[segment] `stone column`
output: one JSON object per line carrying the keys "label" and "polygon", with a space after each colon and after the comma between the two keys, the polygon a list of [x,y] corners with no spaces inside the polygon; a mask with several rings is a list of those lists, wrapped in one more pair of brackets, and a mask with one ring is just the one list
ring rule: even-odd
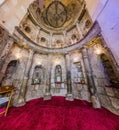
{"label": "stone column", "polygon": [[91,96],[91,100],[94,108],[100,108],[101,106],[100,107],[100,103],[96,90],[96,88],[94,80],[93,73],[90,61],[90,58],[88,54],[88,50],[85,48],[83,48],[82,52],[82,56],[83,58],[86,71],[87,77],[89,88],[89,89]]}
{"label": "stone column", "polygon": [[5,64],[5,61],[8,56],[14,42],[12,38],[9,38],[9,40],[5,47],[4,48],[4,49],[1,54],[0,57],[0,70],[1,70],[0,73],[0,83],[4,75],[3,71],[1,69],[2,69],[4,64]]}
{"label": "stone column", "polygon": [[71,100],[72,102],[73,98],[72,90],[71,77],[71,65],[70,56],[68,52],[65,56],[66,72],[66,75],[67,79],[66,83],[67,85],[67,89],[66,100]]}
{"label": "stone column", "polygon": [[51,58],[52,60],[52,55],[48,55],[47,64],[47,68],[46,72],[47,70],[46,75],[47,73],[46,78],[46,87],[44,96],[44,100],[50,100],[51,98],[51,91],[50,93],[51,87],[51,75],[52,63],[50,62],[52,62]]}
{"label": "stone column", "polygon": [[21,87],[20,92],[18,99],[18,103],[17,106],[21,106],[25,104],[25,97],[27,86],[27,85],[29,74],[33,60],[34,52],[31,50],[30,50],[27,63],[26,66],[25,72]]}

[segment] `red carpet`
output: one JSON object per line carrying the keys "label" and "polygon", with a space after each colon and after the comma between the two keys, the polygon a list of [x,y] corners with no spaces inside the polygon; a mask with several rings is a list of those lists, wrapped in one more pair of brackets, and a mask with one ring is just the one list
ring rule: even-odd
{"label": "red carpet", "polygon": [[52,100],[48,101],[43,101],[43,99],[36,99],[29,102],[24,106],[16,108],[14,107],[10,108],[8,113],[6,117],[0,117],[0,130],[119,130],[119,116],[117,116],[113,114],[107,110],[103,108],[99,109],[93,109],[89,103],[85,101],[75,100],[73,102],[69,101],[66,101],[64,97],[53,97]]}

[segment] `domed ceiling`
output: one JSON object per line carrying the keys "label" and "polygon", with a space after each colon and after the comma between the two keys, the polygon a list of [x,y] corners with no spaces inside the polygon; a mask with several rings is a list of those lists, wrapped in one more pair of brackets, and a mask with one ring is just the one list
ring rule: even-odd
{"label": "domed ceiling", "polygon": [[[29,10],[34,18],[40,26],[45,27],[45,29],[55,31],[62,31],[75,23],[80,15],[84,6],[83,2],[82,2],[79,0],[43,0],[37,0],[32,4],[30,5]],[[44,3],[39,3],[42,1]],[[43,4],[42,8],[41,5],[41,4]]]}
{"label": "domed ceiling", "polygon": [[22,20],[19,26],[22,32],[29,38],[34,42],[39,45],[44,47],[51,48],[59,48],[68,47],[78,42],[83,38],[84,38],[87,33],[91,28],[93,24],[91,19],[86,8],[85,3],[83,0],[36,0],[29,6],[28,11],[26,15]]}

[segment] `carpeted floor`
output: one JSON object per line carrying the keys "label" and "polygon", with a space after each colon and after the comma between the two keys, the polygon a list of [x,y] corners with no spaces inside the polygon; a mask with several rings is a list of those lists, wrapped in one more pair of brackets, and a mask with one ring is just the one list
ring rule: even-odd
{"label": "carpeted floor", "polygon": [[0,130],[119,130],[119,116],[117,116],[113,114],[107,110],[103,108],[99,109],[92,109],[91,104],[85,101],[75,100],[73,102],[69,101],[66,101],[64,97],[53,97],[52,100],[48,101],[43,101],[43,99],[37,99],[30,101],[24,106],[16,108],[14,107],[10,108],[8,113],[6,117],[0,117]]}

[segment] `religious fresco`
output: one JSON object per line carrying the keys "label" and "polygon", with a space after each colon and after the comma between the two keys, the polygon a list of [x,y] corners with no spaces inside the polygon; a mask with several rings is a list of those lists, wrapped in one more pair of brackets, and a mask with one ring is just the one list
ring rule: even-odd
{"label": "religious fresco", "polygon": [[[48,0],[44,1],[44,5],[43,8],[40,8],[38,0],[37,0],[35,1],[30,5],[29,9],[31,13],[38,22],[38,24],[42,24],[44,26],[48,29],[52,29],[57,28],[59,31],[59,29],[63,29],[64,27],[68,26],[74,22],[74,18],[75,20],[80,14],[82,10],[79,11],[79,7],[81,10],[82,2],[78,1],[79,0],[69,1],[66,0],[62,1],[54,1]],[[76,13],[75,14],[75,15],[72,14]]]}
{"label": "religious fresco", "polygon": [[[79,0],[70,1],[64,0],[66,1],[47,1],[49,0],[44,1],[44,5],[42,9],[40,8],[39,1],[37,0],[32,3],[31,4],[28,9],[28,14],[24,17],[19,26],[21,30],[24,34],[34,42],[39,45],[44,47],[51,48],[61,48],[69,46],[79,42],[91,28],[92,26],[92,21],[85,6],[85,2],[77,1]],[[83,16],[82,15],[82,11],[85,10],[85,12]],[[80,22],[79,19],[80,15],[82,16]],[[80,12],[79,10],[80,8]]]}
{"label": "religious fresco", "polygon": [[[24,32],[28,37],[39,45],[50,48],[60,48],[71,45],[79,41],[80,39],[80,34],[79,36],[76,26],[74,30],[71,28],[75,25],[73,25],[70,27],[67,26],[71,25],[74,21],[74,20],[79,18],[78,17],[80,14],[82,10],[82,8],[79,7],[84,7],[82,5],[83,3],[77,0],[73,1],[67,1],[67,0],[60,2],[62,1],[53,1],[55,2],[49,1],[45,1],[45,4],[42,10],[41,8],[40,10],[39,3],[37,0],[30,5],[28,9],[29,11],[29,15],[23,18],[22,22],[20,24],[21,28],[22,26]],[[39,27],[39,29],[37,28],[36,30],[35,27],[31,24],[34,24],[36,27],[36,23]],[[47,40],[44,41],[42,40],[42,37]],[[59,7],[57,11],[55,7]],[[45,34],[45,32],[47,32],[50,34]],[[76,11],[80,9],[79,8],[81,9],[80,11]],[[68,27],[69,28],[65,28],[65,26]],[[64,32],[64,31],[66,31],[65,35]],[[72,14],[76,13],[75,14],[75,15]],[[36,33],[37,31],[37,35]],[[54,20],[55,19],[57,20]],[[54,23],[55,22],[57,23]],[[88,22],[87,23],[88,25]]]}

